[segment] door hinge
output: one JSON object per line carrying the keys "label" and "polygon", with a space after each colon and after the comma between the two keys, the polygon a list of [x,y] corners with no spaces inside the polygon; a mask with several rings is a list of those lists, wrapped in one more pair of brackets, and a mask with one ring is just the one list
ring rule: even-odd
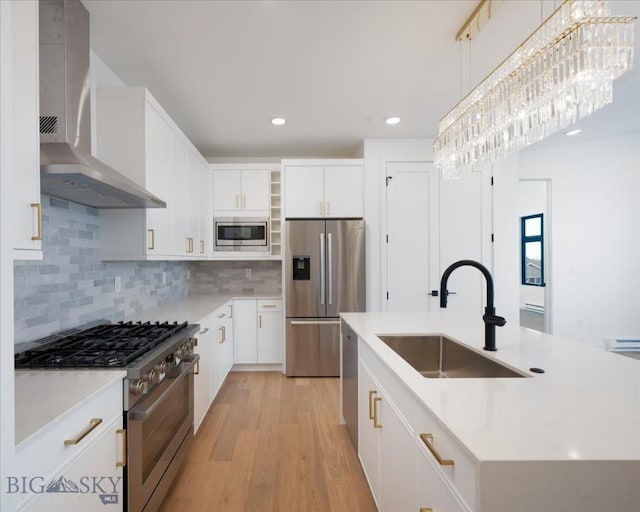
{"label": "door hinge", "polygon": [[494,235],[492,232],[491,237],[491,242],[494,242]]}
{"label": "door hinge", "polygon": [[393,177],[391,176],[386,176],[385,181],[386,179],[386,186],[388,187],[389,185],[390,179],[391,181]]}
{"label": "door hinge", "polygon": [[389,293],[387,290],[386,294],[386,298],[388,301],[389,297]]}

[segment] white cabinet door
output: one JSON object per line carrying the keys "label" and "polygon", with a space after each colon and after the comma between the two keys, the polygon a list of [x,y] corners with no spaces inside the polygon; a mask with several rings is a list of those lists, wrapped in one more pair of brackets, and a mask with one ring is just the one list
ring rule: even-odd
{"label": "white cabinet door", "polygon": [[237,210],[241,209],[242,183],[242,172],[237,170],[217,170],[213,172],[213,206],[214,210],[224,211]]}
{"label": "white cabinet door", "polygon": [[[431,461],[432,455],[428,453],[424,446],[421,446],[418,440],[418,445],[414,444],[415,460],[415,497],[416,501],[414,510],[418,510],[421,508],[431,509],[438,512],[466,512],[467,508],[460,503],[446,484],[444,479]],[[410,461],[408,458],[405,465],[410,466]]]}
{"label": "white cabinet door", "polygon": [[324,213],[325,217],[341,218],[348,217],[358,218],[363,217],[364,211],[364,200],[363,167],[359,165],[357,166],[324,166]]}
{"label": "white cabinet door", "polygon": [[242,208],[246,210],[269,210],[270,206],[270,170],[241,170],[242,180],[242,195],[241,200]]}
{"label": "white cabinet door", "polygon": [[285,167],[285,213],[287,218],[303,218],[324,217],[324,171],[322,166],[301,166],[293,165]]}
{"label": "white cabinet door", "polygon": [[258,312],[258,319],[257,350],[257,362],[262,363],[281,364],[283,361],[283,323],[282,312],[274,311],[276,312]]}
{"label": "white cabinet door", "polygon": [[12,53],[13,57],[10,70],[12,111],[11,122],[12,141],[11,146],[12,191],[13,205],[11,209],[12,222],[14,226],[14,248],[21,251],[14,254],[16,258],[40,259],[41,255],[41,221],[39,128],[38,124],[39,112],[39,55],[38,1],[11,2],[11,23],[16,29],[11,32]]}
{"label": "white cabinet door", "polygon": [[185,143],[177,133],[172,133],[172,180],[174,185],[175,211],[173,222],[174,255],[186,256],[189,255],[190,244],[188,238],[188,225],[189,219],[188,196],[189,191],[188,182],[188,149]]}
{"label": "white cabinet door", "polygon": [[223,384],[225,379],[232,367],[234,362],[234,336],[232,312],[233,304],[231,301],[222,308],[226,311],[226,316],[222,325],[224,328],[220,334],[221,338],[221,352],[220,375],[220,387]]}
{"label": "white cabinet door", "polygon": [[196,433],[208,410],[212,400],[211,391],[211,382],[215,369],[214,351],[216,340],[216,334],[214,328],[213,313],[199,322],[201,327],[197,336],[198,342],[196,352],[200,355],[199,368],[198,374],[194,376],[194,424]]}
{"label": "white cabinet door", "polygon": [[186,236],[188,240],[187,245],[187,252],[189,256],[197,256],[200,252],[200,234],[199,230],[200,224],[200,201],[201,195],[200,190],[203,185],[204,178],[201,165],[200,155],[190,148],[187,153],[188,189],[186,200],[187,204],[187,229]]}
{"label": "white cabinet door", "polygon": [[233,327],[234,363],[257,363],[257,307],[256,300],[252,299],[245,300],[234,300],[233,307]]}
{"label": "white cabinet door", "polygon": [[199,232],[198,255],[201,257],[207,257],[211,256],[212,250],[213,223],[212,190],[212,174],[205,161],[202,164],[202,184],[200,188],[200,204],[199,227]]}
{"label": "white cabinet door", "polygon": [[[412,462],[415,457],[415,443],[412,435],[402,422],[386,396],[381,394],[382,399],[378,404],[376,409],[378,422],[381,426],[381,471],[380,475],[381,497],[380,510],[384,512],[417,510],[415,499],[415,468]],[[433,510],[441,510],[437,508]]]}
{"label": "white cabinet door", "polygon": [[172,255],[174,246],[173,241],[172,223],[173,211],[175,207],[174,194],[174,187],[172,181],[172,129],[166,121],[153,105],[145,101],[145,163],[146,171],[145,188],[168,204],[166,208],[154,208],[145,210],[146,220],[146,254]]}
{"label": "white cabinet door", "polygon": [[122,462],[124,436],[116,431],[122,428],[122,417],[119,416],[111,421],[99,436],[92,441],[89,436],[81,442],[90,443],[83,452],[66,466],[61,468],[54,478],[68,489],[77,486],[79,492],[45,492],[40,494],[20,512],[67,512],[71,510],[80,510],[90,512],[104,512],[106,503],[108,510],[116,512],[123,510],[124,494],[123,468],[116,464]]}
{"label": "white cabinet door", "polygon": [[381,440],[381,429],[375,428],[373,417],[374,398],[380,398],[379,388],[360,361],[358,372],[358,450],[361,463],[366,476],[376,504],[380,507],[381,503],[380,474]]}

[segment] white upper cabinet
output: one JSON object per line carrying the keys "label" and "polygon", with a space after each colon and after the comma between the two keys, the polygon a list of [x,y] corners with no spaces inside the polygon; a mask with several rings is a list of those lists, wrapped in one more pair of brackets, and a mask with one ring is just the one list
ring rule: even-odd
{"label": "white upper cabinet", "polygon": [[98,157],[167,203],[167,208],[161,209],[106,210],[101,212],[102,224],[102,258],[109,260],[172,259],[204,257],[209,247],[207,221],[211,216],[210,194],[201,192],[204,186],[209,190],[206,173],[208,164],[146,89],[118,87],[97,89],[97,117]]}
{"label": "white upper cabinet", "polygon": [[289,160],[283,162],[285,178],[285,214],[287,218],[360,218],[364,216],[364,198],[363,164],[361,160],[319,160],[307,161]]}
{"label": "white upper cabinet", "polygon": [[270,187],[271,177],[269,168],[253,168],[253,166],[226,166],[214,165],[213,170],[213,207],[215,212],[238,214],[244,212],[268,211],[270,207]]}
{"label": "white upper cabinet", "polygon": [[42,221],[42,213],[40,199],[40,173],[39,140],[39,76],[38,1],[11,2],[11,25],[17,29],[11,31],[11,63],[10,67],[11,93],[11,151],[12,187],[13,206],[11,210],[14,229],[14,258],[19,259],[41,259]]}

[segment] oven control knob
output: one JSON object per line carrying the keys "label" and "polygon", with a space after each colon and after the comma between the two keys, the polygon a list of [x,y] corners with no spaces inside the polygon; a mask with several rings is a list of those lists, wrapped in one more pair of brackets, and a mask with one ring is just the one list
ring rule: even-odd
{"label": "oven control knob", "polygon": [[146,387],[144,381],[140,380],[133,380],[129,385],[129,392],[133,395],[135,396],[140,395],[145,393],[145,389]]}
{"label": "oven control knob", "polygon": [[151,384],[155,384],[159,382],[159,377],[160,377],[159,373],[156,369],[152,369],[147,373],[146,378],[147,382]]}
{"label": "oven control knob", "polygon": [[160,374],[166,374],[170,371],[171,367],[171,366],[170,362],[166,361],[162,361],[164,362],[159,363],[156,368]]}
{"label": "oven control knob", "polygon": [[184,354],[184,351],[181,345],[174,353],[174,358],[177,359],[182,359]]}

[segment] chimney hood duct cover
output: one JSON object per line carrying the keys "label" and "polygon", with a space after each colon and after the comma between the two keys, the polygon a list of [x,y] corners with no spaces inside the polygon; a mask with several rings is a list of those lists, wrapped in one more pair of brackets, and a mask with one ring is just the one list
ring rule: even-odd
{"label": "chimney hood duct cover", "polygon": [[40,149],[41,193],[97,208],[164,208],[167,204],[136,183],[91,155],[90,118],[89,41],[89,13],[79,0],[40,0],[39,5],[40,69]]}

